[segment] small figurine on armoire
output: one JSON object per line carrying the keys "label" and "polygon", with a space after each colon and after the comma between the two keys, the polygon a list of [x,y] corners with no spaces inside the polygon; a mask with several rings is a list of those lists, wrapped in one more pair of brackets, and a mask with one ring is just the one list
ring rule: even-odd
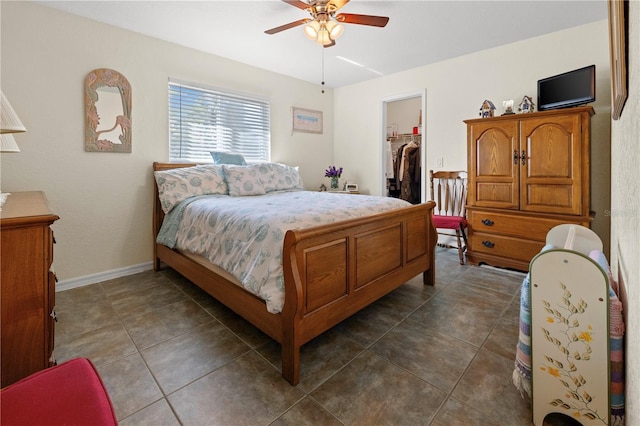
{"label": "small figurine on armoire", "polygon": [[525,95],[522,101],[519,106],[518,110],[522,113],[527,113],[534,112],[535,110],[535,105],[532,100],[531,97]]}
{"label": "small figurine on armoire", "polygon": [[494,104],[490,101],[485,99],[480,109],[480,111],[479,115],[483,118],[493,117],[495,108]]}

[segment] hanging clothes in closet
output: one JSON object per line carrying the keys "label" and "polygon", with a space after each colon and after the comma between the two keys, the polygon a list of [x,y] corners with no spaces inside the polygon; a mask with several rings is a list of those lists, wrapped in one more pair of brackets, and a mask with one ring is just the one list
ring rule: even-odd
{"label": "hanging clothes in closet", "polygon": [[385,173],[387,192],[387,196],[395,198],[400,198],[401,192],[399,184],[400,182],[397,177],[397,171],[402,152],[402,148],[407,144],[402,139],[395,138],[387,140],[386,151]]}
{"label": "hanging clothes in closet", "polygon": [[421,202],[421,168],[420,143],[414,140],[403,146],[397,152],[395,173],[397,185],[400,189],[400,198],[413,204],[417,204]]}

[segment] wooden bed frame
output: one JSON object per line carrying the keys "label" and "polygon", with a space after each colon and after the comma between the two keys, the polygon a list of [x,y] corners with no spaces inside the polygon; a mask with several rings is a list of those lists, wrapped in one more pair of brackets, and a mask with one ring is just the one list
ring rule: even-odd
{"label": "wooden bed frame", "polygon": [[[301,230],[290,230],[286,233],[283,248],[283,262],[285,286],[285,301],[281,314],[268,313],[264,302],[238,285],[215,273],[177,251],[155,242],[164,216],[159,200],[157,185],[154,184],[153,230],[154,234],[154,269],[159,271],[162,261],[282,345],[282,376],[294,386],[299,383],[300,347],[317,336],[421,273],[425,284],[433,285],[435,281],[435,248],[437,237],[431,218],[434,203],[430,201],[426,203],[369,216]],[[195,166],[195,163],[165,163],[153,162],[153,171]]]}

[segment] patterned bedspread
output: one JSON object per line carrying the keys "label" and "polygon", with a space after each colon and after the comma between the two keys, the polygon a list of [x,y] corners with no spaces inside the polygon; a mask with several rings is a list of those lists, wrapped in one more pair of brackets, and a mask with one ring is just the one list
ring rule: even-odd
{"label": "patterned bedspread", "polygon": [[288,229],[301,229],[369,215],[412,205],[399,199],[385,197],[305,191],[275,191],[265,195],[236,197],[225,195],[209,195],[193,197],[183,201],[166,216],[157,239],[158,243],[206,257],[213,264],[226,270],[239,280],[244,288],[265,301],[269,312],[280,313],[284,303],[284,282],[282,262],[284,235]]}

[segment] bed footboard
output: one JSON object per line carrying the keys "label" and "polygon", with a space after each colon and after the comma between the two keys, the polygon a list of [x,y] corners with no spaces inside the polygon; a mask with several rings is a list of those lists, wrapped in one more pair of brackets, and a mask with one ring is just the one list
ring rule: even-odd
{"label": "bed footboard", "polygon": [[309,229],[288,231],[285,237],[283,259],[286,293],[283,313],[282,369],[284,378],[294,385],[299,382],[299,347],[422,272],[424,284],[433,284],[435,277],[434,248],[436,244],[436,237],[431,218],[434,202],[427,203],[367,217]]}

